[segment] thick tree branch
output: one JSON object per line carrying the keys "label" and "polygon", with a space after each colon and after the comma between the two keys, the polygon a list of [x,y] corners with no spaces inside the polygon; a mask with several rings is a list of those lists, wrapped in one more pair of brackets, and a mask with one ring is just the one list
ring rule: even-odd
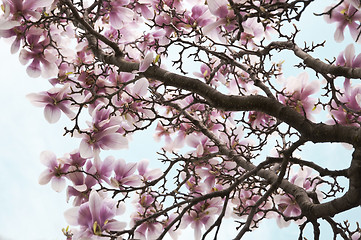
{"label": "thick tree branch", "polygon": [[[258,95],[242,96],[230,95],[226,95],[218,91],[200,80],[170,72],[156,66],[151,66],[144,73],[138,73],[149,79],[154,79],[160,81],[166,85],[190,91],[204,98],[212,107],[227,111],[257,111],[265,113],[274,117],[286,123],[290,126],[297,130],[305,141],[320,142],[343,142],[352,144],[356,149],[354,153],[349,173],[350,179],[350,187],[346,194],[341,197],[327,203],[317,204],[312,203],[308,195],[304,189],[293,184],[285,179],[279,180],[278,175],[269,170],[261,170],[257,171],[257,175],[267,180],[268,184],[272,184],[281,181],[279,185],[284,191],[293,195],[301,208],[303,214],[312,220],[321,217],[331,216],[359,205],[361,197],[361,131],[358,127],[335,125],[332,126],[321,123],[316,124],[307,119],[301,114],[292,108],[284,105],[275,99]],[[88,24],[77,14],[75,8],[71,8],[75,19],[82,25],[85,30],[89,45],[97,58],[107,64],[117,66],[120,72],[137,72],[139,68],[139,63],[127,61],[119,54],[106,54],[103,50],[98,47],[97,40],[106,40],[100,38],[97,34],[93,34],[94,30],[90,29]],[[291,43],[287,42],[282,44],[284,48],[292,49],[296,55],[302,59],[307,66],[321,73],[327,73],[337,76],[342,76],[350,78],[361,78],[361,69],[355,69],[330,65],[312,57],[295,45],[288,45]],[[234,151],[229,148],[218,139],[199,122],[189,119],[202,129],[202,132],[214,142],[218,146],[221,153],[226,155],[231,159],[235,160],[240,166],[248,171],[254,171],[257,167],[251,163],[246,161]],[[230,192],[223,195],[219,191],[216,196],[224,196]],[[64,1],[70,7],[69,1]]]}

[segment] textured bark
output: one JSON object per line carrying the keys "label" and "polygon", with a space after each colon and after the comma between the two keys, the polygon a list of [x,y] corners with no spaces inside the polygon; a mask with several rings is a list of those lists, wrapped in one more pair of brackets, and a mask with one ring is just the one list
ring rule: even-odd
{"label": "textured bark", "polygon": [[[343,196],[322,204],[314,204],[304,189],[294,185],[285,179],[281,181],[280,186],[284,191],[294,196],[304,215],[310,219],[331,216],[360,205],[361,195],[361,129],[353,126],[335,125],[327,125],[323,123],[316,123],[312,122],[296,111],[292,108],[284,105],[273,98],[259,95],[241,96],[223,94],[200,80],[167,71],[156,66],[150,66],[146,72],[140,74],[146,78],[160,81],[166,85],[189,91],[198,95],[205,99],[209,105],[220,110],[231,111],[257,111],[262,112],[274,117],[287,124],[298,131],[305,142],[310,141],[315,143],[330,142],[348,143],[353,145],[356,149],[348,172],[349,178],[349,189]],[[94,54],[98,59],[106,64],[117,66],[120,72],[137,72],[139,68],[139,63],[124,60],[123,55],[116,45],[92,29],[90,25],[81,17],[76,13],[76,9],[72,8],[69,1],[62,1],[69,5],[77,21],[87,33],[86,34],[89,44]],[[361,69],[355,69],[331,65],[314,58],[294,44],[287,42],[276,42],[267,50],[276,49],[288,49],[293,51],[297,57],[301,58],[305,65],[320,73],[353,78],[361,78]],[[219,145],[220,151],[231,159],[233,159],[245,169],[251,171],[255,169],[255,165],[245,160],[234,152],[223,145]],[[269,184],[276,182],[278,175],[270,170],[258,170],[257,175],[267,180]],[[104,42],[114,49],[115,53],[110,55],[105,53],[97,46],[98,39]]]}

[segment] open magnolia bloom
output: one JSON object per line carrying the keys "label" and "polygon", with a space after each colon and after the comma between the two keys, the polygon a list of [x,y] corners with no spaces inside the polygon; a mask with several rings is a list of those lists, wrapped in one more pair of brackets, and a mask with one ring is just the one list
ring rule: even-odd
{"label": "open magnolia bloom", "polygon": [[[10,51],[18,55],[30,78],[47,78],[52,88],[28,95],[29,100],[36,106],[43,108],[45,119],[50,123],[62,124],[67,121],[64,135],[78,139],[74,151],[59,158],[49,150],[39,155],[46,168],[39,178],[40,185],[49,183],[57,193],[66,188],[66,199],[74,206],[64,214],[71,227],[64,229],[67,240],[94,239],[116,240],[125,239],[185,239],[183,232],[191,231],[191,239],[240,239],[261,226],[264,221],[272,221],[283,229],[292,224],[300,229],[299,238],[328,239],[359,239],[360,225],[351,219],[339,220],[333,216],[358,208],[361,203],[361,84],[361,56],[359,51],[361,15],[359,1],[339,0],[328,6],[321,0],[44,0],[3,0],[0,22],[0,36],[10,41]],[[319,28],[318,24],[308,27],[328,39],[324,42],[313,38],[314,33],[302,35],[310,18],[314,22],[327,21]],[[335,143],[348,144],[353,152],[346,157],[333,154]],[[130,156],[124,154],[135,141],[141,142]],[[319,227],[322,222],[329,225],[328,231]],[[328,143],[327,149],[319,143]],[[331,45],[345,41],[343,45]]]}
{"label": "open magnolia bloom", "polygon": [[97,236],[101,236],[105,233],[113,231],[120,231],[124,229],[127,224],[114,219],[115,216],[123,213],[125,209],[124,204],[118,205],[116,201],[108,198],[103,198],[100,194],[93,190],[89,195],[89,201],[84,203],[77,207],[70,209],[65,212],[65,217],[69,224],[73,225],[80,226],[80,230],[74,236],[75,239],[81,239],[85,238],[97,239]]}

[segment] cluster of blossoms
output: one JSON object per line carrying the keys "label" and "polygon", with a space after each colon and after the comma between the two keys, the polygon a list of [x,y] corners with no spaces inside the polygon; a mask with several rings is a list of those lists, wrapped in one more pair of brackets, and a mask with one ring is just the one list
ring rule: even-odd
{"label": "cluster of blossoms", "polygon": [[[19,53],[20,63],[27,65],[28,76],[48,78],[52,89],[28,95],[29,100],[36,106],[44,108],[44,117],[50,123],[58,122],[63,113],[74,123],[73,129],[65,128],[66,134],[80,139],[78,149],[58,159],[52,152],[46,151],[41,154],[41,161],[47,168],[38,179],[40,184],[50,184],[57,193],[66,188],[68,202],[72,199],[74,207],[65,212],[66,220],[75,228],[63,230],[68,239],[119,239],[128,238],[154,239],[167,234],[174,239],[178,239],[178,232],[189,226],[194,229],[194,239],[198,240],[209,233],[209,229],[220,228],[221,218],[232,216],[247,230],[259,227],[259,222],[266,218],[276,219],[279,226],[284,227],[291,223],[306,224],[308,220],[289,187],[283,187],[274,179],[281,178],[296,189],[318,195],[317,203],[323,199],[319,189],[321,182],[311,167],[290,160],[294,151],[307,141],[293,127],[303,124],[294,124],[285,131],[279,118],[292,119],[282,116],[284,109],[298,117],[298,122],[312,122],[322,106],[327,106],[331,119],[326,123],[359,126],[361,93],[359,86],[353,86],[347,77],[341,87],[334,86],[333,82],[327,79],[331,95],[329,103],[322,103],[315,97],[321,87],[318,80],[310,80],[306,71],[295,77],[284,78],[280,65],[266,62],[271,50],[296,49],[289,36],[285,43],[274,42],[267,46],[264,43],[282,35],[281,27],[284,22],[299,18],[298,13],[286,0],[206,0],[185,1],[162,0],[114,0],[92,1],[50,0],[3,0],[0,28],[0,37],[12,40],[11,53]],[[166,169],[149,169],[150,161],[129,162],[110,156],[102,159],[101,151],[127,149],[133,133],[154,127],[154,139],[165,143],[160,155]],[[346,0],[335,6],[326,8],[325,21],[338,23],[335,35],[336,42],[344,39],[344,29],[348,27],[354,40],[359,42],[360,5],[358,1]],[[361,55],[355,56],[354,45],[349,45],[338,57],[333,66],[361,68]],[[182,74],[186,74],[185,63],[192,57],[197,64],[192,66],[193,76],[181,77],[166,70],[165,62],[171,60]],[[280,156],[273,162],[267,160],[257,166],[267,142],[274,142]],[[267,110],[259,102],[260,98],[271,101]],[[359,232],[347,230],[352,239],[359,238]],[[240,99],[245,99],[246,104],[237,105]],[[293,172],[294,165],[299,165],[298,172]],[[129,210],[130,221],[124,222]],[[133,206],[126,210],[126,205],[129,201]],[[278,164],[282,166],[280,171],[274,169]],[[297,137],[301,139],[295,143],[291,142]],[[304,200],[312,202],[307,195]]]}

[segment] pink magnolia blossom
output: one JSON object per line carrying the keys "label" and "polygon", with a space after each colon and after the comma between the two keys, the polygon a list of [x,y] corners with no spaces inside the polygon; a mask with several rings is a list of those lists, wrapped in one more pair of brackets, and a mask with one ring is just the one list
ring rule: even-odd
{"label": "pink magnolia blossom", "polygon": [[[344,91],[340,97],[339,95],[339,100],[343,103],[350,109],[354,111],[360,111],[361,109],[360,105],[361,99],[361,86],[352,86],[351,82],[349,79],[345,79],[344,84]],[[330,115],[331,113],[333,119],[332,120],[328,120],[327,123],[331,124],[335,124],[335,119],[339,124],[348,125],[357,125],[357,123],[355,123],[361,119],[349,112],[341,106],[337,106],[336,102],[332,102],[332,105],[333,109],[330,109]]]}
{"label": "pink magnolia blossom", "polygon": [[105,2],[104,3],[105,7],[109,12],[108,11],[109,16],[110,24],[113,28],[118,29],[122,28],[125,24],[131,22],[133,18],[134,12],[125,6],[125,5],[129,4],[130,0],[113,0],[109,2],[111,3]]}
{"label": "pink magnolia blossom", "polygon": [[147,19],[152,19],[154,15],[154,12],[151,11],[151,7],[152,1],[150,0],[139,0],[135,3],[135,6],[134,10],[140,14],[142,16]]}
{"label": "pink magnolia blossom", "polygon": [[211,146],[213,145],[207,137],[201,134],[190,134],[192,135],[188,135],[186,139],[186,143],[191,147],[195,148],[195,150],[189,153],[196,156],[198,156],[197,157],[206,155],[213,152],[217,151],[218,148],[215,146]]}
{"label": "pink magnolia blossom", "polygon": [[137,168],[138,172],[141,177],[143,182],[146,182],[154,180],[159,178],[163,174],[162,170],[158,168],[156,169],[148,169],[149,161],[150,160],[144,159],[138,163]]}
{"label": "pink magnolia blossom", "polygon": [[[180,234],[180,233],[179,229],[177,232],[177,228],[176,224],[172,226],[168,232],[168,233],[173,240],[177,240]],[[177,216],[177,214],[171,214],[164,222],[163,220],[163,224],[164,228],[168,226],[173,221]]]}
{"label": "pink magnolia blossom", "polygon": [[288,78],[285,84],[285,93],[289,96],[279,95],[280,101],[289,106],[294,108],[298,112],[305,115],[308,118],[312,117],[312,113],[316,111],[315,105],[318,100],[309,96],[319,91],[319,82],[315,81],[309,82],[308,75],[305,71],[297,77],[292,77]]}
{"label": "pink magnolia blossom", "polygon": [[[133,224],[138,220],[144,219],[144,215],[146,217],[150,216],[158,210],[154,208],[154,206],[159,207],[158,211],[159,210],[161,206],[156,202],[153,196],[147,193],[143,193],[145,194],[141,194],[135,204],[136,208],[136,213],[133,213],[131,217],[133,222]],[[162,223],[154,219],[145,222],[140,225],[140,226],[136,228],[135,234],[135,238],[144,239],[154,239],[162,233],[163,227]]]}
{"label": "pink magnolia blossom", "polygon": [[344,51],[341,52],[337,58],[335,64],[339,66],[342,66],[354,68],[361,67],[361,54],[355,55],[355,49],[353,44],[349,44]]}
{"label": "pink magnolia blossom", "polygon": [[111,156],[107,156],[103,161],[99,158],[95,158],[93,162],[92,161],[88,161],[86,165],[86,171],[90,173],[94,176],[97,178],[95,180],[93,176],[94,181],[104,181],[108,183],[109,184],[110,183],[110,179],[109,179],[114,169],[115,163],[115,158]]}
{"label": "pink magnolia blossom", "polygon": [[74,239],[102,239],[101,235],[110,231],[120,231],[125,228],[126,224],[115,219],[116,215],[124,213],[125,207],[123,203],[118,204],[117,201],[105,197],[100,195],[96,190],[91,190],[89,197],[89,201],[82,204],[78,207],[75,207],[68,210],[64,214],[66,219],[70,225],[80,226],[80,231],[73,235]]}
{"label": "pink magnolia blossom", "polygon": [[58,68],[56,62],[57,58],[55,52],[49,48],[45,48],[50,42],[49,38],[41,39],[43,35],[35,34],[27,35],[27,41],[29,45],[29,49],[22,49],[20,52],[19,59],[22,64],[25,65],[30,61],[31,61],[26,70],[29,76],[35,78],[41,76],[47,78],[54,76],[58,73]]}
{"label": "pink magnolia blossom", "polygon": [[138,227],[135,232],[135,238],[140,239],[154,239],[162,233],[163,227],[162,223],[158,222],[145,222]]}
{"label": "pink magnolia blossom", "polygon": [[[196,196],[198,196],[204,193],[208,187],[207,186],[205,183],[201,182],[198,180],[193,176],[190,176],[186,182],[186,186],[187,188],[191,193],[191,195]],[[183,171],[181,174],[181,178],[184,180],[186,177],[186,175]]]}
{"label": "pink magnolia blossom", "polygon": [[3,0],[5,15],[7,18],[10,14],[12,20],[21,20],[22,17],[29,18],[29,17],[33,17],[37,20],[39,18],[41,14],[42,8],[50,6],[53,2],[55,0]]}
{"label": "pink magnolia blossom", "polygon": [[157,126],[155,130],[154,138],[158,143],[164,136],[164,141],[166,145],[164,147],[165,150],[171,152],[181,148],[184,145],[186,133],[185,135],[185,128],[183,124],[181,125],[177,135],[174,139],[173,135],[175,135],[175,131],[172,129],[165,126],[164,126],[162,122],[158,122]]}
{"label": "pink magnolia blossom", "polygon": [[196,26],[203,27],[211,23],[212,22],[212,18],[209,11],[206,10],[208,10],[207,6],[201,5],[196,5],[192,7],[191,14],[190,16],[187,16],[187,20],[188,24],[192,27],[198,27]]}
{"label": "pink magnolia blossom", "polygon": [[[352,37],[355,41],[360,42],[361,40],[358,35],[360,31],[359,27],[359,23],[361,20],[361,12],[358,11],[354,6],[354,1],[351,6],[348,1],[344,1],[341,5],[337,6],[331,13],[331,15],[324,15],[324,19],[329,23],[333,23],[335,22],[337,23],[337,27],[334,36],[334,38],[336,42],[340,42],[344,40],[344,30],[346,26],[348,27]],[[329,9],[332,7],[328,7],[327,11]]]}
{"label": "pink magnolia blossom", "polygon": [[78,150],[74,150],[66,159],[67,164],[69,165],[67,177],[73,184],[73,186],[68,186],[66,191],[67,197],[67,203],[71,197],[74,197],[73,205],[78,206],[87,201],[88,201],[89,194],[91,187],[95,185],[96,181],[93,176],[89,175],[84,176],[84,173],[82,172],[83,168],[82,168],[88,159],[81,157]]}
{"label": "pink magnolia blossom", "polygon": [[[357,111],[361,110],[360,104],[361,96],[361,86],[357,85],[356,86],[352,86],[351,80],[346,78],[343,85],[343,90],[339,90],[343,93],[337,96],[340,101],[352,110]],[[355,45],[351,44],[346,47],[346,49],[339,54],[336,61],[336,65],[348,67],[357,68],[361,67],[361,54],[356,56],[354,46]],[[332,102],[330,112],[334,120],[327,121],[327,123],[333,124],[335,119],[339,124],[355,125],[358,120],[358,117],[354,116],[340,105],[338,105],[334,102]]]}
{"label": "pink magnolia blossom", "polygon": [[[286,194],[284,195],[279,195],[275,196],[275,199],[277,203],[278,209],[284,216],[289,217],[295,217],[300,216],[302,212],[300,208],[293,197],[293,196]],[[277,221],[277,225],[281,228],[289,226],[291,222],[291,221],[286,222],[281,215],[278,215],[276,219]]]}
{"label": "pink magnolia blossom", "polygon": [[276,120],[272,117],[268,115],[261,112],[254,111],[250,111],[248,115],[249,122],[250,122],[252,127],[255,128],[262,128],[269,127],[275,124],[276,122]]}
{"label": "pink magnolia blossom", "polygon": [[[234,214],[237,218],[239,214],[243,214],[239,217],[243,218],[246,218],[248,213],[252,210],[251,209],[261,197],[261,196],[258,192],[257,194],[257,189],[252,190],[240,189],[238,196],[231,201],[235,205],[234,210],[235,210]],[[257,208],[260,210],[256,212],[253,218],[254,221],[256,221],[264,217],[265,217],[265,212],[262,211],[264,210],[268,210],[272,208],[272,205],[269,200],[267,200]],[[268,212],[267,217],[271,216]]]}
{"label": "pink magnolia blossom", "polygon": [[81,168],[85,164],[88,159],[87,158],[83,158],[81,157],[78,149],[76,149],[69,154],[69,159],[68,157],[67,163],[71,166],[73,166],[77,168]]}
{"label": "pink magnolia blossom", "polygon": [[75,113],[71,109],[71,101],[67,100],[68,96],[70,90],[67,84],[60,88],[53,88],[46,92],[34,93],[28,94],[27,97],[35,106],[44,107],[44,116],[46,120],[50,123],[56,123],[60,119],[61,115],[61,111],[65,113],[71,119],[75,117]]}
{"label": "pink magnolia blossom", "polygon": [[111,109],[105,109],[102,105],[98,105],[93,111],[92,114],[93,122],[88,124],[90,128],[88,129],[88,133],[84,133],[77,136],[83,138],[80,144],[79,150],[82,157],[86,158],[95,156],[97,157],[99,155],[100,149],[119,149],[127,147],[128,142],[126,138],[121,134],[117,132],[120,126],[120,119],[116,117],[110,117]]}
{"label": "pink magnolia blossom", "polygon": [[171,136],[172,132],[173,133],[175,132],[171,129],[165,126],[164,125],[160,120],[157,124],[155,131],[154,138],[156,141],[160,141],[163,136],[165,140],[168,143],[172,141]]}
{"label": "pink magnolia blossom", "polygon": [[350,4],[355,8],[359,10],[360,10],[361,6],[361,2],[358,0],[346,0],[344,1]]}
{"label": "pink magnolia blossom", "polygon": [[[293,173],[291,179],[290,177],[290,182],[302,188],[306,191],[316,191],[317,197],[318,195],[319,200],[322,200],[322,193],[318,190],[316,188],[318,182],[312,174],[312,169],[306,167],[302,168],[304,169],[299,169],[298,173]],[[275,201],[278,207],[278,209],[284,216],[289,217],[295,217],[300,216],[302,212],[299,206],[295,200],[294,197],[288,194],[283,194],[275,196]],[[277,218],[277,223],[280,228],[288,226],[291,223],[285,221],[282,216],[278,215]],[[297,221],[298,224],[302,223],[306,219],[301,219]]]}
{"label": "pink magnolia blossom", "polygon": [[208,229],[214,222],[216,217],[221,211],[223,206],[223,202],[221,198],[214,198],[204,201],[200,202],[190,209],[188,213],[182,218],[181,228],[185,228],[191,226],[194,230],[194,240],[200,240],[202,233],[202,228]]}
{"label": "pink magnolia blossom", "polygon": [[65,178],[65,174],[66,174],[69,167],[70,166],[64,163],[66,162],[62,159],[57,159],[55,154],[51,152],[47,151],[42,152],[40,156],[40,160],[46,167],[47,165],[47,169],[42,172],[39,177],[39,184],[43,185],[49,183],[51,180],[51,185],[53,189],[57,192],[61,192],[65,187],[66,182]]}
{"label": "pink magnolia blossom", "polygon": [[17,52],[18,51],[23,40],[24,35],[23,35],[25,30],[25,26],[15,26],[15,27],[7,29],[0,30],[0,37],[14,39],[10,49],[10,52],[13,54]]}
{"label": "pink magnolia blossom", "polygon": [[115,164],[114,168],[115,176],[111,180],[112,185],[116,187],[123,188],[124,184],[126,186],[130,186],[135,187],[140,186],[142,182],[140,176],[135,174],[134,174],[137,168],[137,163],[126,163],[124,159],[118,159]]}
{"label": "pink magnolia blossom", "polygon": [[147,93],[149,85],[149,83],[147,79],[145,78],[141,78],[134,84],[132,88],[132,92],[133,96],[135,96],[144,97]]}
{"label": "pink magnolia blossom", "polygon": [[[79,206],[89,200],[89,195],[90,191],[95,184],[96,184],[96,180],[93,177],[89,175],[84,176],[84,174],[80,172],[72,172],[67,175],[68,179],[70,179],[74,185],[75,186],[68,186],[66,191],[67,203],[70,199],[70,198],[74,197],[73,201],[73,205],[75,206]],[[74,167],[70,167],[68,171],[75,170]]]}

